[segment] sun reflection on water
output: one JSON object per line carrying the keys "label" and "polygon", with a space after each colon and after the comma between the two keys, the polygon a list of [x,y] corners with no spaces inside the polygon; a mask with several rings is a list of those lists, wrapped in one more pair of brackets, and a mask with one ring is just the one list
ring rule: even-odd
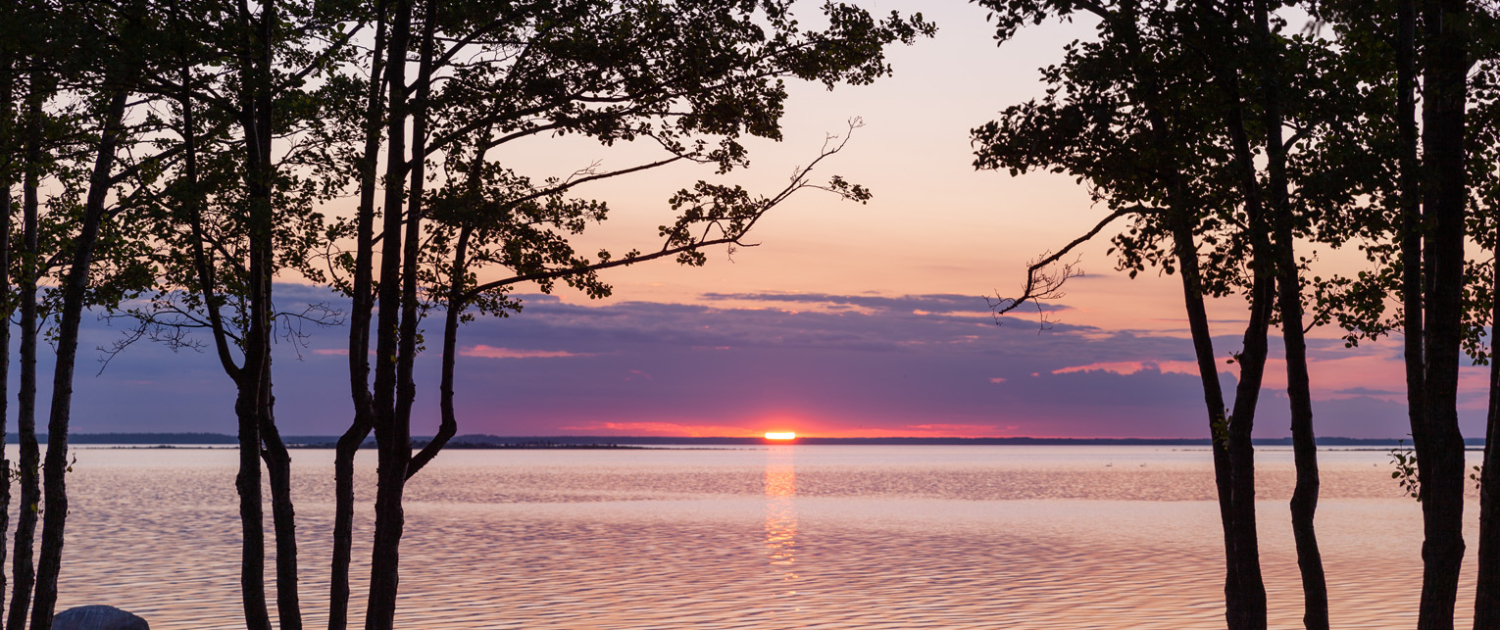
{"label": "sun reflection on water", "polygon": [[795,564],[795,550],[798,525],[795,506],[796,478],[794,455],[794,446],[768,448],[765,475],[766,508],[765,513],[766,547],[769,561],[780,580],[785,582],[785,590],[779,594],[784,597],[795,596],[797,575]]}

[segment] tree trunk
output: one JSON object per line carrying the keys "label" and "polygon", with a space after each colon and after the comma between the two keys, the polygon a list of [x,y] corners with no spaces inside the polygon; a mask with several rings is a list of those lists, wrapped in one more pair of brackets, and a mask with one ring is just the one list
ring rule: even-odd
{"label": "tree trunk", "polygon": [[[435,31],[440,2],[431,0],[425,5],[416,92],[409,109],[412,119],[411,160],[400,167],[409,170],[405,232],[401,232],[399,216],[394,231],[388,218],[384,239],[387,250],[383,253],[380,302],[381,334],[385,334],[387,312],[400,311],[396,338],[380,337],[381,366],[376,379],[377,413],[387,415],[375,427],[381,453],[376,510],[376,531],[370,597],[366,622],[366,630],[390,630],[394,625],[395,606],[399,582],[399,546],[404,527],[403,495],[411,464],[410,417],[415,396],[414,371],[418,332],[418,281],[427,122],[427,103],[430,92]],[[404,73],[396,69],[401,60],[393,55],[405,50],[410,30],[410,2],[398,3],[396,23],[393,27],[391,69],[391,155],[401,157],[406,152],[396,153],[397,121],[397,86],[405,86]],[[394,254],[389,250],[393,240],[404,235],[405,244]],[[400,206],[400,198],[392,205],[388,196],[387,214]],[[387,169],[387,183],[396,178],[395,169]],[[387,365],[384,359],[392,349],[396,360]],[[400,112],[409,110],[403,101]]]}
{"label": "tree trunk", "polygon": [[[1250,293],[1250,320],[1244,335],[1244,345],[1238,358],[1240,373],[1232,414],[1225,415],[1222,391],[1209,401],[1215,445],[1216,480],[1226,549],[1226,619],[1229,630],[1264,630],[1267,626],[1266,592],[1259,562],[1254,495],[1254,451],[1250,440],[1266,355],[1266,341],[1270,311],[1274,303],[1274,287],[1265,222],[1241,111],[1237,74],[1222,55],[1212,55],[1206,60],[1212,65],[1211,84],[1223,91],[1228,113],[1228,130],[1233,138],[1236,158],[1242,168],[1242,189],[1251,232],[1254,280]],[[1183,241],[1191,243],[1191,214],[1183,214],[1175,228],[1179,262],[1183,265],[1185,290],[1196,295],[1188,295],[1190,324],[1199,356],[1200,376],[1206,387],[1219,388],[1200,288],[1188,289],[1189,258],[1193,276],[1197,278],[1197,251],[1182,251]],[[1195,6],[1204,51],[1228,48],[1234,44],[1232,29],[1213,3],[1200,2]],[[1176,207],[1171,210],[1186,213],[1186,207]],[[1181,199],[1185,196],[1178,192],[1173,198]]]}
{"label": "tree trunk", "polygon": [[1198,256],[1191,225],[1184,209],[1173,208],[1180,216],[1173,218],[1174,251],[1180,271],[1188,319],[1209,419],[1217,494],[1226,556],[1226,574],[1224,591],[1226,600],[1226,621],[1230,630],[1240,630],[1244,615],[1235,539],[1237,530],[1233,525],[1234,513],[1232,501],[1232,471],[1229,458],[1226,407],[1217,367],[1201,285]]}
{"label": "tree trunk", "polygon": [[1301,285],[1295,251],[1292,210],[1289,201],[1280,95],[1281,53],[1274,42],[1266,0],[1255,0],[1257,58],[1262,63],[1263,108],[1269,180],[1269,202],[1275,241],[1274,245],[1278,283],[1277,301],[1285,350],[1296,478],[1296,484],[1290,504],[1293,531],[1304,597],[1304,625],[1307,630],[1329,630],[1327,587],[1314,525],[1320,485],[1303,319]]}
{"label": "tree trunk", "polygon": [[[1223,56],[1215,56],[1215,80],[1225,100],[1227,127],[1239,173],[1239,185],[1246,214],[1251,251],[1250,269],[1253,276],[1249,293],[1250,316],[1239,357],[1240,376],[1233,408],[1227,427],[1230,468],[1232,472],[1231,489],[1234,535],[1243,600],[1242,628],[1264,630],[1267,626],[1267,607],[1263,578],[1259,563],[1255,508],[1253,427],[1267,354],[1267,338],[1271,313],[1276,301],[1275,259],[1270,240],[1271,227],[1268,223],[1244,116],[1244,103],[1239,85],[1239,71],[1225,63]],[[1237,44],[1230,27],[1224,26],[1225,47]]]}
{"label": "tree trunk", "polygon": [[406,124],[407,108],[405,71],[412,16],[412,0],[398,0],[394,12],[387,65],[389,89],[389,109],[385,207],[382,240],[382,255],[378,302],[378,313],[373,426],[377,441],[378,461],[375,530],[371,561],[371,580],[365,620],[367,630],[392,630],[399,583],[399,545],[404,526],[402,500],[410,447],[409,426],[404,426],[396,417],[398,342],[401,308],[401,289],[402,209],[405,198],[405,177],[407,173]]}
{"label": "tree trunk", "polygon": [[[18,292],[14,291],[10,271],[12,267],[10,240],[12,229],[12,189],[14,182],[15,158],[20,152],[7,145],[5,150],[10,153],[2,175],[4,199],[0,201],[0,232],[7,244],[0,253],[0,277],[4,278],[5,289],[0,311],[6,316],[0,323],[0,472],[3,478],[0,489],[0,568],[4,565],[6,551],[4,540],[9,531],[9,508],[11,501],[11,467],[4,451],[4,439],[8,417],[10,359],[10,316],[16,305]],[[15,108],[15,66],[13,57],[7,52],[0,60],[0,110],[0,136],[9,145],[16,135],[11,127]],[[0,570],[0,617],[3,617],[4,605],[3,594],[6,586],[4,573]]]}
{"label": "tree trunk", "polygon": [[1320,485],[1306,349],[1303,327],[1300,285],[1289,226],[1283,225],[1277,227],[1278,254],[1280,271],[1278,300],[1287,365],[1288,395],[1291,406],[1291,425],[1296,473],[1296,484],[1290,503],[1293,531],[1304,596],[1304,626],[1309,630],[1327,630],[1329,626],[1327,587],[1314,525]]}
{"label": "tree trunk", "polygon": [[[246,156],[245,178],[248,195],[248,329],[244,337],[244,365],[238,377],[239,393],[236,408],[240,423],[240,473],[241,515],[244,534],[242,557],[242,586],[247,626],[252,630],[271,627],[264,594],[264,538],[260,480],[261,449],[268,437],[265,427],[274,420],[271,410],[270,340],[271,336],[274,218],[273,206],[274,168],[271,156],[273,132],[273,39],[278,18],[276,1],[263,1],[258,21],[253,17],[244,3],[240,5],[240,20],[244,41],[240,52],[241,78],[239,101],[240,124],[244,131]],[[278,582],[278,600],[294,604],[291,610],[279,609],[281,622],[300,627],[300,611],[295,607],[296,595],[287,591],[295,588],[294,536],[278,536],[278,545],[292,544],[292,557],[278,556],[278,573],[290,568],[292,584]],[[278,515],[273,507],[273,517],[290,517],[289,498]],[[290,525],[276,522],[278,533]]]}
{"label": "tree trunk", "polygon": [[20,304],[20,373],[17,418],[18,422],[20,502],[12,566],[13,588],[6,630],[23,630],[26,626],[35,578],[33,559],[34,536],[42,501],[40,482],[40,455],[36,432],[37,342],[39,331],[37,299],[39,195],[39,164],[41,160],[41,122],[40,73],[34,72],[31,77],[32,91],[28,98],[26,120],[26,168],[23,185],[23,236],[24,244]]}
{"label": "tree trunk", "polygon": [[467,251],[473,228],[467,224],[462,227],[455,247],[445,319],[441,361],[440,402],[441,421],[437,434],[413,459],[408,468],[408,480],[429,463],[457,432],[456,413],[454,407],[454,373],[457,353],[456,338],[465,304],[464,296],[465,288],[461,280],[467,265]]}
{"label": "tree trunk", "polygon": [[75,246],[75,252],[63,288],[63,303],[57,330],[56,359],[49,424],[49,440],[43,472],[45,483],[45,509],[43,519],[42,540],[31,620],[32,630],[50,630],[57,596],[57,586],[68,506],[64,476],[69,466],[67,444],[79,328],[94,250],[104,213],[117,146],[123,131],[122,121],[129,92],[125,87],[134,81],[120,81],[119,73],[113,73],[117,81],[105,81],[112,90],[105,115],[99,148],[91,175],[83,221]]}
{"label": "tree trunk", "polygon": [[251,369],[249,360],[237,385],[239,390],[235,406],[238,423],[239,453],[239,469],[236,479],[242,535],[240,586],[246,625],[249,630],[270,630],[271,626],[265,594],[264,573],[264,539],[260,460],[259,456],[261,424],[257,415],[257,392],[263,372]]}
{"label": "tree trunk", "polygon": [[354,493],[353,484],[355,455],[360,445],[370,433],[371,427],[367,417],[357,412],[355,421],[339,439],[336,446],[335,477],[336,507],[333,537],[332,575],[330,582],[330,609],[329,630],[344,630],[347,626],[348,603],[350,595],[349,572],[352,556]]}
{"label": "tree trunk", "polygon": [[366,130],[364,155],[360,170],[361,181],[360,202],[356,222],[356,257],[353,275],[349,343],[349,361],[351,394],[355,410],[353,422],[337,443],[335,465],[335,516],[330,591],[329,630],[346,630],[350,592],[349,574],[352,552],[354,500],[354,456],[371,431],[373,412],[369,382],[369,336],[373,305],[371,296],[372,284],[374,208],[378,156],[381,143],[381,120],[383,113],[383,101],[380,88],[384,74],[383,56],[386,43],[386,3],[382,0],[377,3],[375,44],[373,48],[365,118]]}
{"label": "tree trunk", "polygon": [[1257,276],[1251,289],[1250,320],[1244,336],[1244,345],[1237,361],[1241,368],[1232,415],[1228,423],[1228,448],[1232,480],[1231,485],[1234,537],[1243,602],[1242,627],[1263,630],[1267,627],[1267,606],[1263,579],[1259,563],[1254,494],[1254,449],[1251,441],[1254,420],[1267,352],[1267,334],[1271,308],[1274,303],[1274,278],[1267,273]]}
{"label": "tree trunk", "polygon": [[294,505],[291,496],[291,484],[290,455],[274,422],[274,397],[271,392],[270,360],[265,367],[264,390],[258,412],[261,421],[260,434],[263,447],[262,454],[271,490],[273,521],[276,543],[277,599],[279,630],[302,630],[302,621],[297,587],[299,583]]}
{"label": "tree trunk", "polygon": [[1425,291],[1422,423],[1422,436],[1415,435],[1424,520],[1424,575],[1419,616],[1419,630],[1449,630],[1453,627],[1457,585],[1465,546],[1462,534],[1463,497],[1465,473],[1464,445],[1457,421],[1456,400],[1461,335],[1466,193],[1464,140],[1467,60],[1466,40],[1467,4],[1464,0],[1428,0],[1424,1],[1423,161],[1423,203],[1430,227],[1424,253]]}
{"label": "tree trunk", "polygon": [[[1497,344],[1492,336],[1490,363],[1489,401],[1483,462],[1480,477],[1480,525],[1478,547],[1478,567],[1475,605],[1474,630],[1500,630],[1500,469],[1500,403],[1500,356],[1496,356]],[[1500,260],[1492,266],[1491,309],[1490,322],[1492,331],[1500,330]],[[1500,237],[1500,225],[1496,225],[1496,235]]]}
{"label": "tree trunk", "polygon": [[[1408,414],[1414,448],[1421,459],[1429,444],[1423,413],[1427,390],[1424,368],[1426,339],[1424,317],[1426,305],[1423,276],[1423,259],[1425,222],[1422,214],[1421,177],[1418,154],[1418,136],[1415,100],[1416,68],[1415,58],[1416,0],[1398,0],[1396,49],[1397,71],[1397,102],[1400,226],[1402,277],[1404,352]],[[1424,542],[1424,581],[1421,611],[1427,608],[1427,575],[1426,546]],[[1419,610],[1419,628],[1442,627],[1439,619],[1434,627],[1422,618]],[[1425,525],[1427,506],[1423,506]]]}

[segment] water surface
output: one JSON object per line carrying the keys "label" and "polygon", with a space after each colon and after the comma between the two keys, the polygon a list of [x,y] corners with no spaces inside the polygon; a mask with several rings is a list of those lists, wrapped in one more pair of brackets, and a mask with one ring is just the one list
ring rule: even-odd
{"label": "water surface", "polygon": [[[1150,628],[1222,628],[1222,545],[1207,449],[1133,446],[779,446],[767,448],[446,452],[409,484],[398,625],[409,628],[645,629]],[[227,449],[123,450],[80,448],[70,486],[73,497],[59,606],[109,603],[142,614],[156,630],[242,627],[238,590],[239,530],[233,484],[236,452]],[[1383,451],[1323,451],[1323,494],[1317,524],[1330,583],[1333,623],[1340,627],[1405,628],[1414,626],[1420,576],[1420,510],[1414,501],[1400,497]],[[1274,628],[1299,628],[1302,605],[1286,505],[1294,480],[1289,450],[1260,449],[1258,491],[1262,553]],[[332,512],[332,451],[293,452],[302,582],[299,589],[310,628],[324,624]],[[354,613],[359,627],[374,492],[373,453],[363,453],[359,471]],[[1477,499],[1467,513],[1471,546],[1460,597],[1460,620],[1470,617]]]}

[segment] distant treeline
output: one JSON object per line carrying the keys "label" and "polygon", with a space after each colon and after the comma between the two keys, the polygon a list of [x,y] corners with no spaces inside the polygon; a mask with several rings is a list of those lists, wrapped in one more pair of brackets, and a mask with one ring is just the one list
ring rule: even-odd
{"label": "distant treeline", "polygon": [[[448,444],[452,448],[521,448],[562,447],[634,445],[759,445],[767,442],[759,437],[580,436],[500,436],[476,434],[457,436]],[[1047,438],[1013,437],[960,438],[924,437],[838,438],[804,437],[796,439],[794,443],[808,445],[1131,445],[1154,446],[1210,446],[1208,438]],[[235,445],[238,439],[233,435],[209,433],[85,433],[69,435],[71,444],[122,444]],[[1337,437],[1319,437],[1316,444],[1323,446],[1381,447],[1398,445],[1399,439],[1372,439]],[[287,444],[307,447],[334,446],[339,436],[290,436],[283,436]],[[1253,440],[1257,446],[1292,446],[1291,438],[1266,438]],[[1467,438],[1465,444],[1471,446],[1483,446],[1484,438]],[[432,440],[427,436],[413,436],[413,443],[420,446]],[[15,435],[6,435],[6,444],[18,443]],[[47,434],[39,434],[39,441],[47,442]]]}

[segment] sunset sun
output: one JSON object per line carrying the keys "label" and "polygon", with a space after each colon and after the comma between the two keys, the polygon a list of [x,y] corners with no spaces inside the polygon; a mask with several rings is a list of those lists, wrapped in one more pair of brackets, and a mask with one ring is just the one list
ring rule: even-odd
{"label": "sunset sun", "polygon": [[788,441],[796,439],[796,432],[785,431],[787,432],[767,432],[763,435],[766,440],[777,441]]}

